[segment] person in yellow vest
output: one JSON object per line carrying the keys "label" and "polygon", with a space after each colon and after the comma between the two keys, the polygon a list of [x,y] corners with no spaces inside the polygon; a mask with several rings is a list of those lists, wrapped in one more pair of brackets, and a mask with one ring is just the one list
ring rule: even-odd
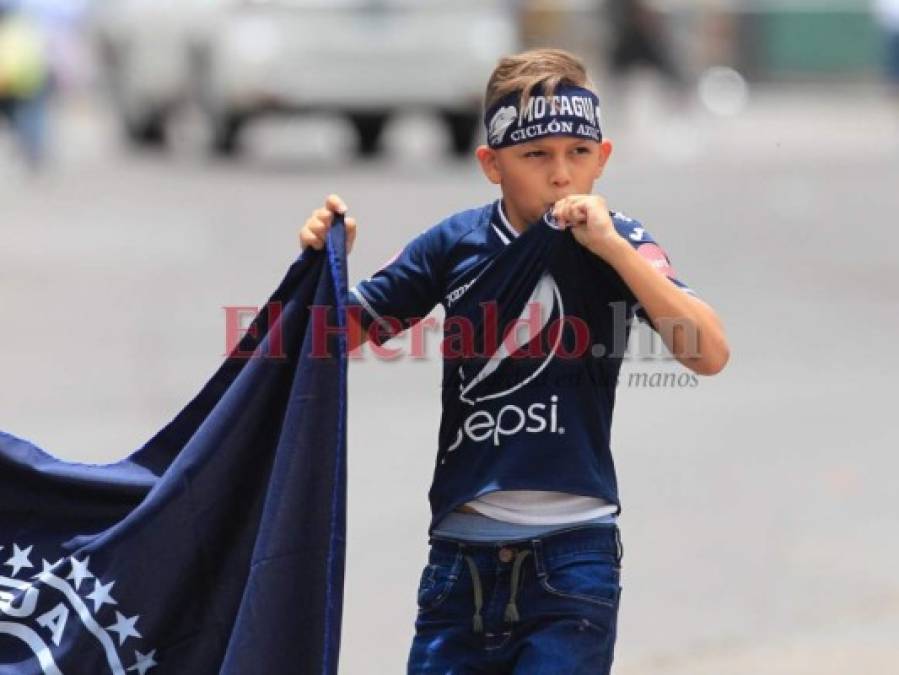
{"label": "person in yellow vest", "polygon": [[22,13],[17,10],[16,3],[11,0],[0,0],[0,116],[6,118],[14,132],[27,163],[33,168],[39,167],[45,157],[46,133],[46,112],[49,77],[48,61],[43,37],[36,26]]}

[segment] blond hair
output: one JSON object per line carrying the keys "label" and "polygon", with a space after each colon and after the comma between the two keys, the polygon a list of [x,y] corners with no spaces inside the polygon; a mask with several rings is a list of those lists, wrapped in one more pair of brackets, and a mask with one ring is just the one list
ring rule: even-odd
{"label": "blond hair", "polygon": [[551,96],[560,85],[571,85],[586,88],[596,93],[595,88],[587,73],[584,63],[572,53],[559,49],[536,49],[501,58],[490,77],[486,88],[484,105],[487,110],[508,94],[520,93],[519,102],[521,110],[525,107],[535,89],[539,88],[543,95]]}

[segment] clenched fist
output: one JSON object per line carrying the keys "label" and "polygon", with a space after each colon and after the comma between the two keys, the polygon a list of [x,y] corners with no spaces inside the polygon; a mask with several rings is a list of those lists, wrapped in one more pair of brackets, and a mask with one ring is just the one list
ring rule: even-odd
{"label": "clenched fist", "polygon": [[[311,247],[319,251],[324,247],[328,232],[333,222],[334,214],[346,214],[347,207],[343,200],[336,194],[331,194],[325,201],[324,207],[315,210],[306,221],[299,233],[299,240],[302,248]],[[356,234],[356,222],[354,218],[345,217],[347,253],[352,250]]]}

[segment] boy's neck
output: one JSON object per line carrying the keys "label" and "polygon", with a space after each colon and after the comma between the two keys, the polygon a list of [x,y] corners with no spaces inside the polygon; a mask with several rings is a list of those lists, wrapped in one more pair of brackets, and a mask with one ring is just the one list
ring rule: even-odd
{"label": "boy's neck", "polygon": [[508,202],[503,198],[500,202],[500,208],[504,217],[508,223],[514,230],[520,234],[524,232],[527,229],[528,223],[513,210],[509,209]]}

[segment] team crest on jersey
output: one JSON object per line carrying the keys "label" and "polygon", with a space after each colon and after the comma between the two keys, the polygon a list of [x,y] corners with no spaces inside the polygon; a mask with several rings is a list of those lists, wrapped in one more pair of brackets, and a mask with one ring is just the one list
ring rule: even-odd
{"label": "team crest on jersey", "polygon": [[[141,645],[140,616],[125,610],[112,595],[116,580],[102,579],[90,570],[90,556],[78,559],[74,556],[63,558],[54,563],[42,560],[40,572],[35,573],[38,556],[33,545],[22,545],[15,542],[10,546],[0,546],[0,561],[9,553],[5,562],[0,563],[0,636],[7,640],[15,640],[34,655],[30,661],[16,661],[17,668],[27,665],[27,670],[16,670],[20,672],[60,675],[64,673],[87,673],[88,664],[77,665],[77,660],[96,649],[97,658],[90,661],[90,675],[145,675],[158,665],[155,659],[156,650]],[[68,659],[71,670],[64,669],[57,661],[65,644],[71,644],[74,639],[79,646],[70,652],[78,654]],[[105,662],[104,668],[98,671],[91,665],[95,662]]]}
{"label": "team crest on jersey", "polygon": [[518,116],[515,106],[506,106],[498,109],[490,121],[489,126],[489,141],[491,145],[502,143],[506,133],[510,126],[516,121]]}

